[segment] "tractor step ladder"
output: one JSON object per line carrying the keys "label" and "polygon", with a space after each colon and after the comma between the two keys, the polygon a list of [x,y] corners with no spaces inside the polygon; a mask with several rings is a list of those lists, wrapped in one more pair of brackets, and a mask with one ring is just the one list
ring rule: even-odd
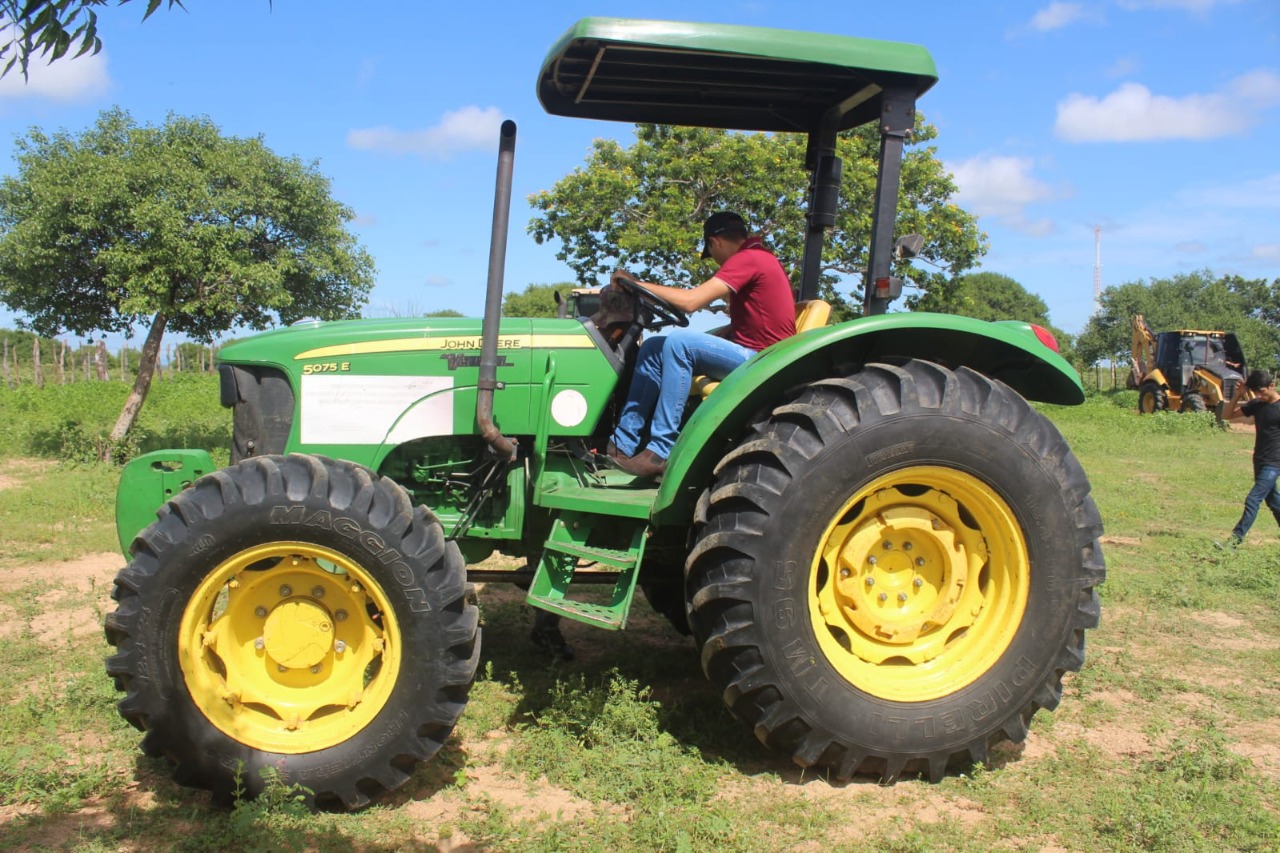
{"label": "tractor step ladder", "polygon": [[[624,628],[634,593],[646,539],[647,521],[596,515],[589,513],[565,511],[555,517],[526,600],[532,605],[556,614],[602,628],[619,631]],[[617,572],[617,578],[608,604],[598,604],[567,599],[566,595],[581,558]],[[604,520],[631,527],[630,547],[626,550],[611,549],[586,545],[587,541],[597,522]]]}

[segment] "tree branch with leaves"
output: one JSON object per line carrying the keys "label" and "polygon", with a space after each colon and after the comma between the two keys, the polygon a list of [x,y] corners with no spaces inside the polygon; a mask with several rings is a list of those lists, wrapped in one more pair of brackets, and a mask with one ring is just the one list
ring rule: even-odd
{"label": "tree branch with leaves", "polygon": [[[0,77],[6,75],[16,66],[27,79],[31,57],[40,57],[51,63],[64,57],[74,49],[73,57],[86,54],[95,55],[102,49],[102,42],[97,33],[98,7],[109,5],[109,0],[0,0]],[[144,21],[162,6],[185,8],[181,0],[147,0]],[[117,0],[116,5],[123,5],[131,0]]]}

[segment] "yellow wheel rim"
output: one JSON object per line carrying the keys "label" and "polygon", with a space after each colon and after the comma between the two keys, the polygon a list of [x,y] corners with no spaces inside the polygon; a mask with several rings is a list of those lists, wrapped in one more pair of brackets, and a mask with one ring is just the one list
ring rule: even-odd
{"label": "yellow wheel rim", "polygon": [[244,550],[218,565],[199,585],[183,612],[178,637],[180,664],[189,692],[200,711],[217,728],[236,741],[262,751],[295,754],[325,749],[345,741],[370,724],[391,696],[402,661],[400,629],[381,587],[359,566],[337,552],[316,545],[294,542],[277,542]]}
{"label": "yellow wheel rim", "polygon": [[972,475],[939,466],[919,466],[893,472],[871,482],[844,504],[823,533],[811,572],[809,611],[817,641],[827,660],[849,683],[870,694],[891,701],[925,701],[950,695],[979,679],[1004,654],[1021,623],[1029,594],[1030,566],[1022,529],[1002,497]]}

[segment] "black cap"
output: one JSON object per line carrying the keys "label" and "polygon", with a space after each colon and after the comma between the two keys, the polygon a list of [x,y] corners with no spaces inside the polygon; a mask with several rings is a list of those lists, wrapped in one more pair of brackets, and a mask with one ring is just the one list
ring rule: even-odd
{"label": "black cap", "polygon": [[704,223],[704,246],[702,254],[703,259],[710,257],[709,238],[731,230],[745,234],[747,231],[745,222],[741,216],[732,212],[723,211],[712,214]]}

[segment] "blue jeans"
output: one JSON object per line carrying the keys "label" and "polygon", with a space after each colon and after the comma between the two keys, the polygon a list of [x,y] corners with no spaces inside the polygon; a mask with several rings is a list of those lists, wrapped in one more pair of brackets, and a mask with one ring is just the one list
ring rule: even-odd
{"label": "blue jeans", "polygon": [[1280,525],[1280,494],[1277,490],[1277,481],[1280,477],[1280,466],[1255,466],[1255,483],[1245,499],[1244,512],[1232,532],[1232,537],[1241,541],[1252,526],[1260,506],[1264,500]]}
{"label": "blue jeans", "polygon": [[721,380],[731,371],[756,353],[752,350],[714,335],[678,329],[663,337],[648,337],[641,346],[627,399],[613,437],[614,444],[622,454],[633,457],[639,450],[647,426],[649,437],[646,447],[663,460],[668,457],[677,438],[684,409],[694,375],[704,375]]}

